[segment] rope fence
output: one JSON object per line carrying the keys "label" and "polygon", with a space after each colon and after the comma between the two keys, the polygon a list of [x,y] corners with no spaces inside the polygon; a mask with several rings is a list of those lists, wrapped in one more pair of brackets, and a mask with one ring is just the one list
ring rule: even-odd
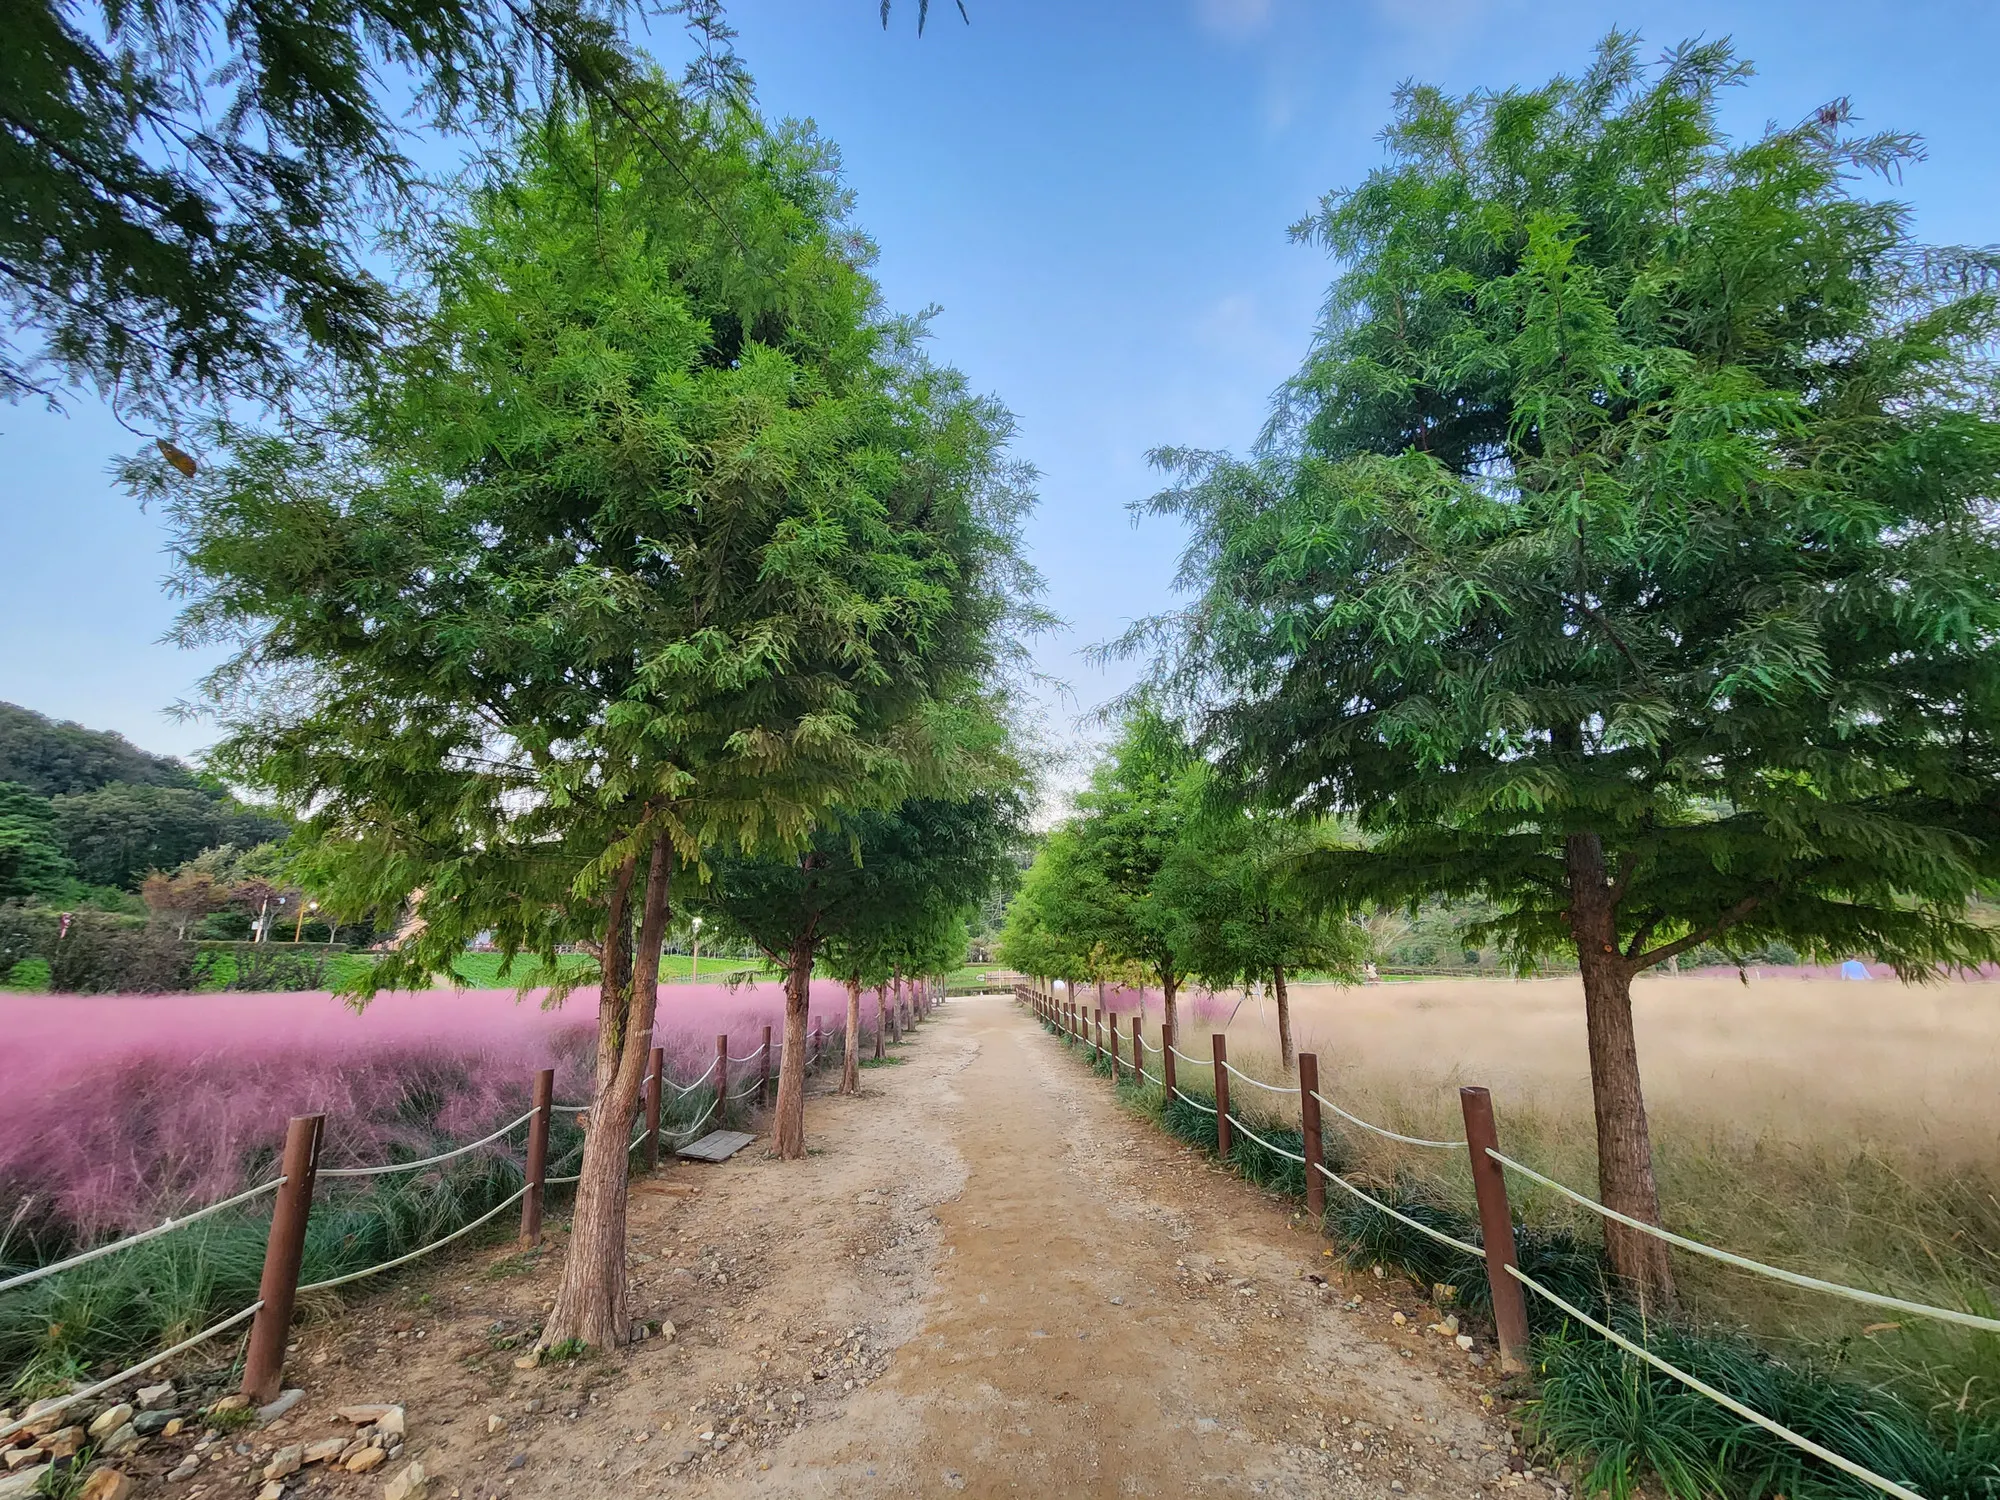
{"label": "rope fence", "polygon": [[[241,1392],[260,1406],[277,1397],[281,1381],[286,1337],[298,1295],[331,1291],[410,1264],[478,1231],[518,1204],[521,1211],[520,1242],[539,1244],[545,1191],[579,1182],[583,1172],[548,1174],[549,1131],[554,1117],[589,1117],[595,1104],[555,1102],[553,1069],[535,1075],[531,1109],[478,1139],[419,1159],[358,1166],[319,1167],[325,1116],[295,1116],[287,1125],[280,1175],[147,1229],[0,1279],[0,1295],[31,1285],[155,1240],[269,1195],[275,1194],[259,1300],[197,1333],[39,1410],[33,1420],[39,1420],[113,1388],[252,1319]],[[417,1247],[370,1266],[309,1282],[300,1278],[316,1180],[361,1181],[434,1169],[502,1142],[526,1125],[523,1184],[474,1219]],[[772,1061],[782,1055],[767,1025],[762,1046],[741,1057],[729,1053],[727,1034],[717,1036],[715,1055],[699,1075],[683,1085],[668,1076],[663,1048],[652,1048],[641,1084],[643,1118],[627,1149],[646,1148],[648,1166],[655,1165],[661,1145],[676,1151],[722,1120],[727,1107],[753,1096],[763,1105],[772,1080]],[[937,987],[914,983],[895,1008],[897,1029],[926,1015],[945,998]],[[690,1124],[676,1125],[661,1120],[662,1095],[669,1089],[682,1100],[705,1089],[709,1099]],[[808,1070],[826,1053],[822,1024],[815,1017],[803,1056]],[[741,1088],[728,1089],[730,1063],[757,1065]],[[0,1426],[0,1440],[24,1429],[30,1418]]]}
{"label": "rope fence", "polygon": [[[1903,1314],[1942,1321],[1990,1333],[2000,1332],[2000,1319],[1877,1293],[1773,1266],[1678,1234],[1609,1207],[1499,1151],[1488,1090],[1471,1086],[1459,1090],[1467,1135],[1458,1141],[1434,1140],[1398,1132],[1351,1113],[1318,1091],[1318,1057],[1301,1052],[1297,1087],[1272,1085],[1227,1062],[1222,1035],[1212,1037],[1213,1058],[1196,1058],[1175,1047],[1171,1026],[1162,1024],[1160,1045],[1148,1044],[1135,1021],[1133,1034],[1139,1048],[1162,1056],[1166,1077],[1156,1079],[1139,1063],[1136,1076],[1163,1089],[1169,1097],[1217,1119],[1216,1149],[1228,1156],[1231,1129],[1277,1157],[1305,1166],[1307,1207],[1318,1216],[1325,1212],[1323,1183],[1332,1183],[1364,1205],[1485,1266],[1503,1371],[1525,1369],[1527,1326],[1524,1292],[1531,1292],[1573,1320],[1745,1421],[1841,1472],[1898,1500],[1927,1500],[1917,1492],[1828,1449],[1691,1374],[1576,1306],[1524,1272],[1516,1265],[1512,1209],[1507,1199],[1506,1172],[1520,1175],[1591,1212],[1680,1249],[1788,1285]],[[1468,1152],[1485,1245],[1457,1238],[1373,1196],[1323,1164],[1320,1137],[1321,1108],[1357,1127],[1411,1147]],[[1231,1078],[1269,1093],[1297,1098],[1305,1153],[1291,1152],[1258,1134],[1229,1108],[1227,1084]],[[1097,1049],[1091,1028],[1102,1028],[1105,1016],[1024,983],[1014,993],[1059,1035]],[[1176,1085],[1174,1061],[1213,1072],[1215,1105]]]}

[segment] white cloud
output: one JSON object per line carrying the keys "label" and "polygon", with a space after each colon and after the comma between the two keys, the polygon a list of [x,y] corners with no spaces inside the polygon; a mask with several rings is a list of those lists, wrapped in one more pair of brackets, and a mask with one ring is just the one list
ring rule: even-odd
{"label": "white cloud", "polygon": [[1232,41],[1245,40],[1262,32],[1269,26],[1273,10],[1272,0],[1195,0],[1195,15],[1204,29]]}

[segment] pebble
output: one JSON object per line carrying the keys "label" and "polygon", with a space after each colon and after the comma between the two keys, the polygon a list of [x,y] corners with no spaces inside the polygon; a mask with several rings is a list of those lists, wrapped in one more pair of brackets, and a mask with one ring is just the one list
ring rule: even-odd
{"label": "pebble", "polygon": [[343,1406],[336,1409],[336,1416],[357,1426],[364,1426],[377,1422],[394,1408],[388,1403],[370,1403],[355,1405]]}
{"label": "pebble", "polygon": [[424,1494],[427,1478],[426,1472],[421,1462],[413,1462],[389,1481],[384,1490],[384,1500],[417,1500]]}
{"label": "pebble", "polygon": [[1458,1334],[1455,1339],[1456,1346],[1463,1351],[1470,1353],[1474,1346],[1474,1340],[1470,1335]]}
{"label": "pebble", "polygon": [[134,1424],[129,1421],[122,1424],[104,1440],[98,1451],[98,1457],[109,1457],[138,1446],[143,1440]]}
{"label": "pebble", "polygon": [[528,1461],[528,1455],[524,1452],[513,1455],[507,1462],[505,1468],[511,1471],[517,1471],[525,1468]]}
{"label": "pebble", "polygon": [[191,1453],[182,1459],[166,1477],[171,1482],[183,1482],[190,1479],[199,1471],[200,1459],[197,1455]]}
{"label": "pebble", "polygon": [[78,1493],[77,1500],[125,1500],[133,1493],[134,1483],[129,1476],[117,1469],[100,1467],[91,1473]]}
{"label": "pebble", "polygon": [[176,1393],[175,1386],[169,1381],[140,1388],[137,1393],[136,1403],[141,1411],[151,1411],[166,1407],[173,1403]]}
{"label": "pebble", "polygon": [[365,1473],[381,1465],[386,1459],[385,1450],[370,1445],[346,1460],[344,1466],[348,1473]]}
{"label": "pebble", "polygon": [[103,1411],[89,1424],[88,1433],[92,1438],[101,1438],[113,1432],[132,1418],[135,1409],[129,1403],[120,1403]]}
{"label": "pebble", "polygon": [[1401,1327],[1406,1325],[1408,1321],[1407,1317],[1402,1311],[1398,1310],[1392,1314],[1392,1323],[1396,1326]]}
{"label": "pebble", "polygon": [[507,1426],[505,1419],[496,1414],[489,1414],[486,1420],[486,1430],[489,1436],[497,1435],[505,1431]]}
{"label": "pebble", "polygon": [[373,1430],[394,1437],[403,1437],[406,1431],[406,1415],[404,1407],[400,1405],[391,1405],[384,1409],[383,1413],[373,1424]]}
{"label": "pebble", "polygon": [[171,1410],[141,1410],[132,1418],[132,1424],[138,1434],[143,1437],[163,1434],[179,1420],[179,1414]]}
{"label": "pebble", "polygon": [[300,1388],[292,1388],[284,1391],[273,1401],[259,1408],[258,1413],[260,1421],[267,1423],[273,1422],[286,1415],[304,1399],[305,1391]]}
{"label": "pebble", "polygon": [[286,1488],[283,1481],[274,1479],[266,1482],[258,1492],[256,1500],[282,1500]]}
{"label": "pebble", "polygon": [[19,1468],[38,1455],[42,1450],[37,1446],[25,1446],[17,1448],[11,1448],[0,1454],[0,1464],[4,1464],[5,1469],[10,1473]]}
{"label": "pebble", "polygon": [[50,1474],[52,1465],[41,1463],[0,1479],[0,1500],[27,1500],[36,1493],[45,1478]]}
{"label": "pebble", "polygon": [[297,1472],[304,1464],[304,1449],[302,1445],[288,1445],[277,1450],[263,1468],[262,1475],[267,1480],[280,1480]]}
{"label": "pebble", "polygon": [[319,1440],[305,1445],[302,1456],[304,1464],[326,1463],[338,1460],[349,1445],[349,1440],[338,1436]]}

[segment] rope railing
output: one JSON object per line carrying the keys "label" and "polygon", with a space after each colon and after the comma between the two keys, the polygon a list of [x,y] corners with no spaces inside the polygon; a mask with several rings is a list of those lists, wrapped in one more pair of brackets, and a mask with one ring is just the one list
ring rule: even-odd
{"label": "rope railing", "polygon": [[701,1075],[685,1086],[676,1084],[670,1079],[662,1079],[665,1087],[672,1089],[677,1093],[684,1095],[692,1092],[708,1081],[715,1071],[716,1063],[712,1060]]}
{"label": "rope railing", "polygon": [[1386,1138],[1407,1144],[1426,1148],[1458,1150],[1465,1148],[1465,1141],[1446,1141],[1432,1140],[1406,1135],[1373,1123],[1351,1113],[1314,1090],[1313,1098],[1324,1107],[1352,1124]]}
{"label": "rope railing", "polygon": [[1807,1290],[1837,1296],[1863,1304],[1992,1332],[2000,1332],[2000,1320],[1863,1290],[1770,1265],[1686,1237],[1615,1210],[1489,1147],[1486,1154],[1497,1162],[1554,1191],[1573,1202],[1601,1216],[1695,1254]]}
{"label": "rope railing", "polygon": [[531,1184],[525,1184],[484,1214],[448,1234],[404,1254],[365,1269],[298,1286],[299,1294],[324,1291],[364,1279],[420,1258],[468,1234],[490,1221],[507,1208],[519,1202],[527,1193]]}
{"label": "rope railing", "polygon": [[1227,1118],[1234,1127],[1266,1149],[1280,1156],[1302,1165],[1306,1165],[1306,1157],[1277,1146],[1259,1136],[1232,1113]]}
{"label": "rope railing", "polygon": [[1244,1072],[1225,1060],[1222,1065],[1233,1076],[1242,1081],[1269,1092],[1292,1096],[1297,1092],[1294,1087],[1271,1085]]}
{"label": "rope railing", "polygon": [[314,1174],[320,1178],[364,1178],[408,1172],[439,1164],[467,1154],[499,1140],[534,1118],[536,1111],[532,1109],[525,1114],[481,1139],[433,1156],[410,1162],[390,1163],[367,1167],[321,1168]]}
{"label": "rope railing", "polygon": [[264,1304],[261,1299],[167,1349],[148,1356],[132,1366],[68,1394],[51,1406],[44,1406],[0,1428],[0,1440],[5,1440],[33,1423],[39,1423],[76,1404],[90,1399],[152,1369],[163,1362],[188,1351],[240,1324],[260,1310]]}
{"label": "rope railing", "polygon": [[287,1178],[280,1176],[177,1218],[171,1218],[157,1226],[43,1266],[0,1280],[0,1294],[175,1232],[203,1219],[276,1190],[284,1184]]}
{"label": "rope railing", "polygon": [[1927,1500],[1921,1494],[1882,1476],[1779,1423],[1670,1362],[1583,1311],[1510,1264],[1505,1268],[1519,1283],[1618,1346],[1747,1421],[1858,1480],[1900,1500]]}
{"label": "rope railing", "polygon": [[[1525,1354],[1527,1335],[1520,1289],[1512,1291],[1503,1309],[1502,1289],[1511,1281],[1599,1335],[1738,1417],[1852,1478],[1898,1500],[1926,1500],[1920,1493],[1798,1433],[1665,1359],[1603,1321],[1583,1311],[1524,1272],[1513,1261],[1510,1238],[1492,1251],[1447,1233],[1373,1196],[1325,1165],[1278,1146],[1246,1125],[1234,1112],[1225,1110],[1220,1119],[1268,1152],[1306,1167],[1370,1208],[1463,1255],[1484,1262],[1493,1293],[1502,1356]],[[1392,1130],[1353,1114],[1313,1088],[1317,1059],[1302,1057],[1301,1102],[1310,1101],[1352,1124],[1393,1141],[1431,1149],[1472,1149],[1482,1216],[1494,1209],[1503,1224],[1510,1220],[1503,1173],[1483,1165],[1485,1159],[1520,1174],[1600,1216],[1684,1250],[1806,1290],[1837,1296],[1873,1307],[1999,1333],[2000,1320],[1860,1289],[1777,1267],[1697,1241],[1613,1209],[1505,1155],[1495,1146],[1490,1101],[1485,1089],[1462,1089],[1468,1138],[1460,1141],[1431,1140]],[[1228,1075],[1275,1093],[1293,1093],[1255,1079],[1219,1056],[1213,1060]],[[1206,1068],[1210,1063],[1170,1046],[1163,1049],[1191,1066]],[[1179,1096],[1213,1117],[1218,1111],[1191,1094]],[[1153,1081],[1143,1064],[1143,1050],[1136,1065],[1139,1078]],[[1305,1112],[1309,1130],[1319,1117],[1309,1108]],[[1317,1192],[1308,1192],[1308,1203],[1319,1203]]]}
{"label": "rope railing", "polygon": [[1184,1090],[1177,1090],[1177,1097],[1184,1102],[1192,1105],[1203,1112],[1211,1116],[1215,1116],[1217,1112],[1214,1107],[1203,1103],[1200,1099]]}
{"label": "rope railing", "polygon": [[1486,1259],[1482,1248],[1438,1230],[1387,1204],[1351,1184],[1343,1177],[1316,1162],[1314,1167],[1321,1175],[1364,1203],[1429,1237],[1433,1240],[1477,1259]]}

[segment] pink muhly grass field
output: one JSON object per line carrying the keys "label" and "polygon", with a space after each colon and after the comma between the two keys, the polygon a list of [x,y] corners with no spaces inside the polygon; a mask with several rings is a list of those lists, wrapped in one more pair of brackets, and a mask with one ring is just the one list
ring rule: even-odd
{"label": "pink muhly grass field", "polygon": [[[222,1197],[268,1174],[290,1115],[324,1113],[326,1166],[365,1165],[435,1153],[488,1133],[526,1111],[534,1072],[554,1066],[558,1102],[586,1103],[591,1093],[597,996],[592,987],[552,1011],[507,990],[384,993],[359,1013],[326,992],[157,996],[0,995],[0,1035],[7,1039],[8,1076],[0,1098],[0,1233],[13,1218],[88,1239],[133,1229]],[[774,1026],[774,1057],[782,1032],[782,989],[776,980],[729,988],[723,985],[662,985],[655,1038],[668,1054],[668,1077],[688,1081],[708,1067],[720,1032],[736,1057],[757,1051],[765,1024]],[[813,1012],[833,1033],[844,1018],[845,990],[832,980],[813,982]]]}

